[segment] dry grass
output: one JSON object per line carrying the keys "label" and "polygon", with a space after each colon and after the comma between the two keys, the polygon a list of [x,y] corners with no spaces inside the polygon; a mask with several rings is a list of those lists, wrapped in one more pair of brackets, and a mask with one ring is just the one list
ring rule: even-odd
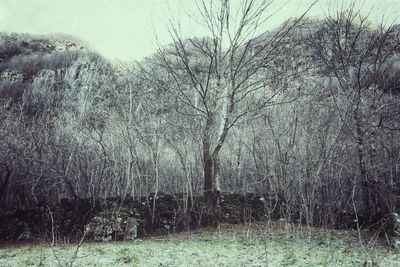
{"label": "dry grass", "polygon": [[[147,238],[131,242],[85,243],[79,250],[78,257],[74,262],[74,266],[394,266],[400,266],[400,255],[395,251],[390,249],[383,241],[364,233],[365,239],[361,245],[356,231],[337,231],[286,224],[285,222],[275,222],[270,224],[260,223],[241,225],[222,225],[216,229],[203,229],[194,231]],[[59,266],[66,263],[74,251],[74,246],[60,246],[51,250],[46,244],[26,246],[8,247],[0,249],[0,266]]]}

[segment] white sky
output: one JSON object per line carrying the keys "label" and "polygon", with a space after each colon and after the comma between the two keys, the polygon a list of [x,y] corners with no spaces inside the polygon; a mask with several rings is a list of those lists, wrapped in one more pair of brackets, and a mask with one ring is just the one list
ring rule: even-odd
{"label": "white sky", "polygon": [[[154,52],[157,47],[155,36],[157,36],[160,43],[165,44],[170,41],[166,29],[169,17],[175,20],[180,19],[182,25],[186,26],[182,29],[189,35],[204,35],[201,28],[194,22],[188,19],[184,14],[196,10],[192,0],[0,0],[0,31],[28,33],[37,34],[62,33],[74,35],[89,42],[96,50],[109,59],[129,60],[134,59],[140,59]],[[372,10],[371,15],[372,20],[381,18],[383,13],[390,20],[400,24],[400,0],[358,0],[357,3],[364,3],[363,8],[366,12]],[[291,17],[298,15],[305,11],[313,0],[289,0],[287,5],[270,20],[269,27],[274,27]],[[338,0],[321,0],[311,11],[309,15],[316,16],[323,14],[330,2],[335,4]],[[276,5],[282,4],[284,0],[275,0]]]}

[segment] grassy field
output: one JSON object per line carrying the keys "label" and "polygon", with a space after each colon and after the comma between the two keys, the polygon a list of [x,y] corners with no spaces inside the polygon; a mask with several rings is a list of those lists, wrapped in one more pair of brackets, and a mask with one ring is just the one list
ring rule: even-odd
{"label": "grassy field", "polygon": [[272,225],[257,224],[241,226],[224,225],[214,231],[205,229],[193,232],[188,232],[127,242],[85,243],[78,250],[76,245],[51,246],[47,244],[35,245],[8,246],[0,248],[0,266],[72,266],[116,266],[303,266],[400,266],[400,255],[395,250],[391,249],[383,242],[371,237],[360,242],[356,231],[338,231],[308,228],[276,223]]}

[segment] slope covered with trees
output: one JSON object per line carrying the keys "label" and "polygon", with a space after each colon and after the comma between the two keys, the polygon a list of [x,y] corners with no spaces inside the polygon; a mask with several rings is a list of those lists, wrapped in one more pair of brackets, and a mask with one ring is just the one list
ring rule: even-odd
{"label": "slope covered with trees", "polygon": [[[274,200],[279,200],[281,217],[289,221],[299,221],[307,224],[341,227],[343,220],[353,221],[360,226],[372,223],[386,214],[399,209],[400,107],[399,95],[400,45],[398,26],[374,26],[356,10],[347,10],[317,21],[303,18],[289,20],[277,30],[256,35],[262,25],[258,23],[268,5],[252,6],[243,10],[241,23],[231,26],[230,8],[222,0],[220,8],[201,6],[204,21],[210,26],[210,37],[184,38],[175,27],[171,29],[172,43],[141,62],[116,67],[94,52],[69,41],[2,33],[0,47],[0,151],[0,201],[3,211],[36,205],[40,202],[56,202],[64,198],[80,198],[99,199],[111,197],[142,196],[160,192],[183,193],[184,199],[190,199],[199,194],[206,195],[208,223],[213,224],[218,219],[219,191],[252,192],[265,196],[265,208],[272,212]],[[244,1],[247,5],[258,1]]]}

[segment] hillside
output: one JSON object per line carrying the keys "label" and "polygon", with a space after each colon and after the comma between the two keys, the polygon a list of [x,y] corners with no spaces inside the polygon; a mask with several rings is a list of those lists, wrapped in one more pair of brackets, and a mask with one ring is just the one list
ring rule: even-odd
{"label": "hillside", "polygon": [[32,36],[25,34],[4,34],[0,35],[0,76],[1,80],[0,89],[0,97],[3,103],[17,103],[21,105],[25,113],[33,116],[43,110],[51,109],[57,112],[64,108],[76,113],[83,112],[89,108],[88,101],[94,104],[100,101],[104,101],[105,95],[112,90],[111,85],[115,79],[114,72],[110,64],[99,55],[83,46],[83,42],[68,36]]}
{"label": "hillside", "polygon": [[[25,34],[0,34],[0,150],[4,152],[0,154],[0,211],[11,212],[45,203],[58,203],[64,198],[89,200],[132,197],[145,197],[151,194],[180,193],[185,198],[183,211],[189,211],[195,195],[204,193],[207,198],[205,212],[218,207],[219,192],[252,192],[283,203],[278,217],[290,222],[338,228],[365,227],[377,223],[384,215],[399,209],[400,101],[400,62],[399,27],[378,28],[356,23],[343,16],[319,21],[305,20],[292,20],[278,29],[233,45],[227,51],[220,48],[218,38],[174,39],[172,43],[141,62],[117,68],[80,41],[68,36],[33,36]],[[264,204],[270,216],[275,208],[272,201]],[[147,206],[155,214],[155,204],[148,201]]]}

